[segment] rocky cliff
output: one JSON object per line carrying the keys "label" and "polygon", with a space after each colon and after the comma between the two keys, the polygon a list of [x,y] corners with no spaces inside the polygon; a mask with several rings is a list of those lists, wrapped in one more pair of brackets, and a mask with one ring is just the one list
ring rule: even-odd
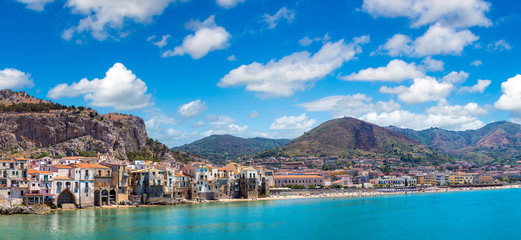
{"label": "rocky cliff", "polygon": [[[111,113],[111,114],[100,115],[92,109],[73,106],[69,107],[33,98],[24,92],[14,92],[10,90],[0,90],[0,151],[4,154],[41,152],[46,151],[52,155],[77,155],[83,152],[99,153],[108,153],[120,158],[127,159],[127,153],[139,151],[147,148],[148,137],[144,121],[140,118],[135,116]],[[164,153],[162,157],[166,159],[173,159],[169,153]]]}

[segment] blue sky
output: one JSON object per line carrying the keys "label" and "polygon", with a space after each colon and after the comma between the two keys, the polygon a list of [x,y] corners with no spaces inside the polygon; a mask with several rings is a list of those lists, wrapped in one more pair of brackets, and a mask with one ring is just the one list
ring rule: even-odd
{"label": "blue sky", "polygon": [[146,122],[149,135],[171,146],[184,144],[211,134],[230,134],[245,137],[293,138],[329,119],[345,116],[355,117],[384,126],[392,125],[416,129],[438,127],[454,130],[476,129],[492,121],[505,120],[521,122],[521,79],[520,42],[521,4],[514,1],[454,0],[370,0],[348,1],[192,0],[179,1],[167,0],[7,0],[0,2],[0,87],[26,91],[35,96],[64,104],[89,106],[103,113],[118,112],[141,116]]}

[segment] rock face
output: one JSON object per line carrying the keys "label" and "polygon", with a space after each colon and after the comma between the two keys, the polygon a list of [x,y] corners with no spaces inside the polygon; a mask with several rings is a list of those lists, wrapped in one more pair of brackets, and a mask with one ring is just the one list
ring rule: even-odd
{"label": "rock face", "polygon": [[[126,160],[128,152],[138,151],[147,147],[148,137],[144,121],[139,117],[114,113],[102,115],[91,109],[80,107],[65,107],[61,109],[30,111],[8,111],[0,113],[0,150],[5,153],[16,152],[46,151],[53,155],[77,155],[82,151],[98,153],[108,153]],[[23,92],[13,92],[9,90],[0,90],[0,105],[6,106],[19,104],[48,104],[54,106],[52,102],[36,99]]]}
{"label": "rock face", "polygon": [[[0,148],[13,151],[23,151],[37,148],[41,148],[55,155],[74,155],[81,151],[113,153],[117,156],[125,156],[127,152],[136,151],[146,146],[147,135],[145,125],[143,120],[138,117],[118,115],[113,114],[109,115],[102,115],[103,120],[62,113],[18,113],[10,114],[0,114]],[[110,120],[115,116],[118,120]]]}

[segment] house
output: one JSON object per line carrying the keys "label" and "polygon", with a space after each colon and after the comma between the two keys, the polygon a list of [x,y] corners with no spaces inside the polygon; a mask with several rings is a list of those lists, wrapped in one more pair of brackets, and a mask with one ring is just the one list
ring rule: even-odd
{"label": "house", "polygon": [[315,175],[275,175],[274,178],[274,182],[275,186],[279,187],[283,187],[289,185],[300,185],[306,187],[310,187],[311,185],[316,186],[325,186],[325,178],[321,176]]}

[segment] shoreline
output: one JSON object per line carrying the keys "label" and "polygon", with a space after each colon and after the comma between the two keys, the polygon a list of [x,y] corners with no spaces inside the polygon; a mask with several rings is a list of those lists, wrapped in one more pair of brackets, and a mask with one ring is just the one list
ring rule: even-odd
{"label": "shoreline", "polygon": [[512,185],[488,187],[478,187],[456,188],[436,188],[426,191],[405,191],[387,192],[367,191],[345,192],[329,192],[325,191],[320,194],[291,195],[285,196],[280,195],[253,199],[230,199],[208,200],[199,202],[195,201],[189,201],[185,203],[172,205],[156,204],[123,205],[100,206],[70,209],[51,209],[49,214],[55,214],[60,211],[83,210],[106,209],[131,208],[146,207],[161,207],[183,205],[208,204],[215,203],[253,202],[266,201],[288,200],[309,199],[347,198],[362,198],[369,197],[388,196],[408,194],[420,194],[439,193],[460,192],[483,191],[521,188],[521,185]]}
{"label": "shoreline", "polygon": [[322,194],[297,195],[281,196],[276,196],[254,199],[256,200],[248,199],[224,199],[216,200],[215,202],[229,203],[230,202],[249,202],[256,201],[279,200],[306,199],[334,198],[361,198],[365,197],[386,196],[398,195],[407,194],[420,194],[437,193],[460,192],[480,191],[485,190],[493,190],[510,189],[521,188],[520,184],[515,185],[498,186],[490,187],[478,187],[456,188],[438,188],[428,191],[407,191],[385,192],[364,191],[350,192],[336,193],[326,192]]}

